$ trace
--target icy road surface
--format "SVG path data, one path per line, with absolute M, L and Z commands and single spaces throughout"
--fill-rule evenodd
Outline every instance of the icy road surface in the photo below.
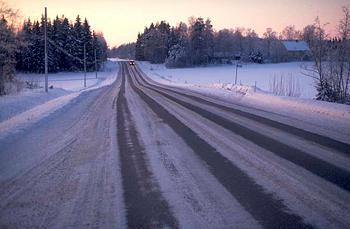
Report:
M 300 128 L 280 121 L 289 117 L 278 118 L 278 114 L 269 115 L 268 110 L 261 116 L 262 111 L 232 103 L 222 102 L 212 97 L 188 90 L 160 84 L 151 80 L 136 66 L 130 66 L 125 62 L 120 62 L 119 75 L 116 82 L 111 85 L 81 93 L 68 104 L 30 126 L 0 139 L 0 228 L 350 228 L 350 140 L 346 130 L 331 136 L 320 135 L 316 130 L 319 126 Z

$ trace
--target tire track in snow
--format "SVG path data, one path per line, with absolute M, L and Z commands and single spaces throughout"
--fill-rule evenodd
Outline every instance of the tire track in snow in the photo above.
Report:
M 168 124 L 205 163 L 208 167 L 210 171 L 221 183 L 239 202 L 264 228 L 313 228 L 312 226 L 303 222 L 303 219 L 299 216 L 288 212 L 288 209 L 281 200 L 275 198 L 272 194 L 267 192 L 244 172 L 238 167 L 233 164 L 208 143 L 198 136 L 195 132 L 185 125 L 141 89 L 137 87 L 133 81 L 134 79 L 127 68 L 126 73 L 130 80 L 130 84 L 132 88 L 164 122 Z
M 180 136 L 179 136 L 151 110 L 148 106 L 130 86 L 128 82 L 126 84 L 126 96 L 130 110 L 133 115 L 133 119 L 140 138 L 142 142 L 155 178 L 159 185 L 161 192 L 171 207 L 175 217 L 177 218 L 180 228 L 239 228 L 243 229 L 250 228 L 262 228 L 258 222 L 251 216 L 227 190 L 209 171 L 203 162 L 183 140 Z
M 218 104 L 219 103 L 212 102 L 197 96 L 191 95 L 177 91 L 176 89 L 172 89 L 147 82 L 142 76 L 146 75 L 140 70 L 136 66 L 135 70 L 139 74 L 142 81 L 149 86 L 159 89 L 177 94 L 188 98 L 198 102 L 204 104 L 218 108 L 222 110 L 227 111 L 233 114 L 241 116 L 249 119 L 272 127 L 296 136 L 316 143 L 323 146 L 334 149 L 344 154 L 349 155 L 350 153 L 350 144 L 346 143 L 333 139 L 329 137 L 314 133 L 289 125 L 280 122 L 248 112 Z
M 121 197 L 119 174 L 115 164 L 115 150 L 112 150 L 116 134 L 112 135 L 115 119 L 111 106 L 113 96 L 116 90 L 116 86 L 110 86 L 100 91 L 93 101 L 89 104 L 89 108 L 78 113 L 74 110 L 69 111 L 83 116 L 74 125 L 68 128 L 65 134 L 72 138 L 71 142 L 57 140 L 57 144 L 64 147 L 59 151 L 55 152 L 50 156 L 36 164 L 33 164 L 33 168 L 17 175 L 0 187 L 0 203 L 0 228 L 88 228 L 97 227 L 102 228 L 121 227 L 124 218 Z M 75 108 L 79 111 L 84 103 L 76 103 Z M 49 136 L 54 130 L 49 129 L 44 133 Z M 56 123 L 64 119 L 50 118 Z M 48 139 L 42 138 L 43 143 Z M 45 148 L 41 150 L 47 153 Z M 105 112 L 100 114 L 101 110 Z M 18 147 L 17 151 L 22 149 Z
M 263 134 L 254 131 L 237 123 L 222 117 L 204 109 L 184 101 L 160 90 L 152 87 L 142 85 L 145 87 L 152 90 L 177 103 L 197 113 L 203 117 L 214 122 L 219 125 L 249 140 L 255 144 L 297 165 L 302 167 L 316 175 L 330 182 L 347 191 L 350 191 L 350 172 L 340 168 L 320 159 L 312 156 L 294 147 L 285 144 Z M 142 77 L 140 73 L 136 72 L 143 82 L 147 83 Z M 134 79 L 139 83 L 140 83 L 137 78 Z
M 125 96 L 125 74 L 122 74 L 122 83 L 116 103 L 117 103 L 117 136 L 120 155 L 121 165 L 122 180 L 124 191 L 124 196 L 127 213 L 127 223 L 129 228 L 162 228 L 166 227 L 177 228 L 179 223 L 177 221 L 173 216 L 168 204 L 161 194 L 158 184 L 154 181 L 152 171 L 148 168 L 146 155 L 144 149 L 139 141 L 138 137 Z M 122 69 L 125 69 L 125 65 L 122 63 Z

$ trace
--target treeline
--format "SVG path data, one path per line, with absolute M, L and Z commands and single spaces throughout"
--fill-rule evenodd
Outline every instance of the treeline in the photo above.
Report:
M 103 36 L 104 34 L 92 32 L 89 24 L 86 18 L 83 22 L 78 14 L 73 24 L 65 17 L 56 17 L 53 21 L 48 20 L 47 25 L 48 47 L 48 68 L 49 72 L 69 71 L 83 71 L 84 49 L 84 45 L 86 50 L 86 61 L 87 71 L 93 71 L 95 68 L 95 53 L 96 51 L 97 67 L 99 69 L 102 62 L 106 60 L 107 56 L 107 44 Z M 40 73 L 44 72 L 44 28 L 45 22 L 43 16 L 40 21 L 32 21 L 29 19 L 24 22 L 22 28 L 17 36 L 20 46 L 16 54 L 16 69 L 19 71 Z
M 116 57 L 124 59 L 134 59 L 135 57 L 135 43 L 130 43 L 126 44 L 123 44 L 117 47 L 114 47 L 108 51 L 108 57 L 116 58 Z
M 22 87 L 20 82 L 15 79 L 15 71 L 42 73 L 44 72 L 44 17 L 39 21 L 26 20 L 18 31 L 18 11 L 8 7 L 5 3 L 0 0 L 0 95 L 8 94 L 12 91 L 18 90 Z M 77 16 L 74 22 L 70 22 L 65 16 L 59 17 L 57 16 L 52 22 L 49 18 L 47 26 L 48 44 L 48 68 L 49 72 L 69 71 L 83 71 L 84 45 L 86 49 L 86 61 L 87 71 L 91 71 L 95 70 L 95 52 L 96 56 L 97 69 L 99 70 L 103 63 L 107 58 L 107 44 L 102 33 L 94 33 L 91 29 L 87 19 L 82 22 L 81 18 Z
M 205 20 L 202 18 L 190 18 L 188 25 L 186 23 L 180 22 L 177 26 L 171 27 L 165 20 L 155 24 L 153 22 L 150 26 L 145 28 L 143 33 L 139 33 L 137 39 L 135 49 L 135 58 L 138 60 L 147 60 L 153 63 L 165 63 L 169 67 L 182 67 L 194 65 L 205 65 L 211 63 L 216 63 L 226 58 L 231 60 L 235 56 L 239 56 L 245 61 L 260 62 L 277 62 L 288 61 L 287 51 L 282 45 L 281 40 L 302 40 L 307 33 L 306 27 L 303 31 L 299 31 L 293 26 L 288 26 L 279 34 L 268 27 L 262 38 L 252 29 L 237 28 L 235 29 L 223 29 L 216 32 L 211 23 L 210 19 Z
M 317 17 L 314 23 L 306 26 L 302 30 L 298 30 L 293 26 L 287 26 L 280 34 L 268 27 L 262 37 L 259 37 L 257 33 L 252 29 L 237 28 L 235 29 L 224 29 L 217 31 L 214 30 L 210 20 L 203 20 L 203 18 L 191 18 L 188 25 L 182 22 L 172 28 L 165 20 L 145 28 L 143 33 L 138 33 L 135 49 L 135 56 L 136 60 L 145 60 L 154 63 L 164 63 L 168 67 L 183 67 L 197 65 L 204 65 L 214 63 L 222 63 L 223 59 L 229 62 L 239 56 L 241 61 L 262 63 L 267 62 L 277 62 L 290 61 L 290 56 L 281 41 L 286 40 L 304 40 L 308 44 L 310 49 L 308 59 L 314 61 L 314 65 L 305 69 L 305 74 L 309 75 L 314 78 L 317 84 L 316 88 L 318 93 L 315 99 L 341 103 L 350 103 L 350 11 L 348 7 L 342 7 L 342 14 L 343 16 L 337 26 L 337 34 L 335 38 L 326 33 L 325 25 L 323 25 Z

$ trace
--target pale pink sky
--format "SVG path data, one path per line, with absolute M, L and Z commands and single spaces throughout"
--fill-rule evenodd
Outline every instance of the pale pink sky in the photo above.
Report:
M 45 0 L 4 0 L 11 7 L 20 9 L 22 16 L 25 18 L 29 17 L 37 19 L 43 12 L 44 6 L 48 6 L 48 15 L 52 18 L 58 15 L 64 14 L 72 20 L 79 14 L 83 17 L 87 17 L 94 30 L 103 32 L 110 46 L 119 45 L 123 43 L 135 41 L 138 32 L 143 31 L 144 27 L 152 22 L 163 20 L 168 21 L 171 25 L 175 25 L 181 21 L 187 22 L 190 16 L 210 18 L 215 29 L 242 27 L 253 28 L 261 35 L 268 26 L 279 32 L 286 26 L 293 24 L 300 29 L 313 22 L 317 15 L 320 17 L 322 22 L 329 22 L 328 30 L 333 32 L 340 18 L 342 6 L 350 6 L 350 0 L 147 0 Z

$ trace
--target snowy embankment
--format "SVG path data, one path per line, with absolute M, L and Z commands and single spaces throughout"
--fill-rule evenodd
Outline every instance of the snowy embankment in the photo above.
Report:
M 162 64 L 151 64 L 147 62 L 138 62 L 141 69 L 150 77 L 154 80 L 160 83 L 179 87 L 184 87 L 192 91 L 200 93 L 227 102 L 255 108 L 264 111 L 275 113 L 280 116 L 292 117 L 297 120 L 299 120 L 316 125 L 322 125 L 323 129 L 329 127 L 333 129 L 342 128 L 344 133 L 350 135 L 349 130 L 344 129 L 350 122 L 350 106 L 314 100 L 316 93 L 314 79 L 303 74 L 303 69 L 301 66 L 306 64 L 310 65 L 310 62 L 304 63 L 297 62 L 291 63 L 269 64 L 248 64 L 238 69 L 238 85 L 234 85 L 235 75 L 235 65 L 230 65 L 174 69 L 168 69 Z M 278 96 L 270 92 L 271 88 L 271 84 L 275 78 L 282 76 L 293 76 L 300 88 L 300 97 Z M 257 86 L 255 88 L 255 81 Z
M 83 92 L 96 89 L 113 83 L 117 77 L 118 65 L 116 61 L 106 61 L 103 71 L 98 72 L 98 77 L 95 76 L 95 72 L 87 73 L 86 89 L 84 86 L 84 73 L 65 73 L 49 74 L 49 87 L 52 86 L 48 93 L 44 93 L 44 75 L 40 74 L 18 74 L 17 78 L 21 80 L 36 84 L 40 88 L 32 89 L 25 89 L 19 93 L 0 97 L 0 137 L 4 136 L 18 128 L 22 128 L 26 125 L 28 125 L 37 121 L 62 107 L 78 96 Z

